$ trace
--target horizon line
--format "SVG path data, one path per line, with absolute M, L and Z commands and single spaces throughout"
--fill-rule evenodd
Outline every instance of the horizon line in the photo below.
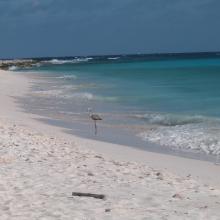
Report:
M 38 59 L 55 58 L 64 58 L 89 57 L 97 57 L 120 56 L 134 56 L 138 55 L 143 56 L 154 56 L 171 55 L 192 55 L 197 55 L 195 54 L 202 55 L 212 54 L 215 55 L 220 55 L 220 51 L 202 51 L 198 52 L 195 51 L 191 52 L 170 52 L 146 53 L 131 53 L 113 54 L 107 54 L 85 55 L 77 55 L 59 56 L 41 56 L 27 57 L 17 58 L 19 57 L 9 58 L 0 58 L 0 60 L 17 60 Z

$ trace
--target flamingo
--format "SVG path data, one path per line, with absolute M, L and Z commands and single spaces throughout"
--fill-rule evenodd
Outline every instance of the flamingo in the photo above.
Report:
M 95 135 L 97 135 L 97 121 L 101 121 L 102 119 L 98 114 L 94 114 L 92 113 L 92 109 L 90 108 L 88 108 L 89 116 L 94 122 L 95 130 Z

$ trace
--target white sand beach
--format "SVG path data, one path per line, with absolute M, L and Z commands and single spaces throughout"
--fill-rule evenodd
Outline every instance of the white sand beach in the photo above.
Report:
M 60 128 L 44 124 L 38 121 L 39 116 L 24 113 L 17 103 L 15 98 L 28 93 L 31 82 L 20 74 L 0 70 L 0 170 L 0 220 L 76 220 L 127 219 L 169 219 L 173 220 L 180 219 L 186 219 L 199 220 L 204 219 L 216 220 L 220 219 L 220 167 L 210 162 L 189 159 L 143 151 L 134 148 L 80 138 L 63 132 Z M 73 192 L 100 194 L 106 195 L 104 199 L 71 196 Z

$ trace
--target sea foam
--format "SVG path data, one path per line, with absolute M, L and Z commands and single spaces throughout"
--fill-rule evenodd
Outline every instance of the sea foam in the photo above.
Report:
M 211 126 L 202 122 L 201 124 L 190 124 L 171 126 L 172 127 L 164 126 L 159 126 L 155 128 L 150 129 L 140 133 L 137 135 L 144 140 L 159 144 L 162 146 L 170 147 L 177 150 L 186 151 L 202 152 L 207 154 L 216 155 L 220 155 L 220 127 L 216 125 Z
M 66 80 L 77 79 L 77 76 L 72 74 L 70 75 L 66 75 L 54 77 L 57 79 L 65 79 Z
M 77 89 L 73 87 L 69 88 L 68 86 L 65 86 L 66 90 L 64 90 L 64 86 L 62 89 L 52 89 L 50 90 L 36 91 L 32 93 L 36 96 L 47 97 L 61 98 L 66 99 L 73 99 L 82 100 L 82 101 L 95 99 L 95 97 L 92 93 L 84 92 L 75 92 L 73 91 Z M 67 89 L 69 90 L 67 93 Z
M 18 69 L 18 67 L 16 66 L 11 66 L 10 68 L 9 66 L 9 71 L 14 71 Z

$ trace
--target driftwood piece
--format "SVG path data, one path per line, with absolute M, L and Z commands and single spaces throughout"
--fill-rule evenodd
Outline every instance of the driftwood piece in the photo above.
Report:
M 105 199 L 105 195 L 101 194 L 97 194 L 87 193 L 73 192 L 72 191 L 72 196 L 85 197 L 91 197 L 97 199 Z

